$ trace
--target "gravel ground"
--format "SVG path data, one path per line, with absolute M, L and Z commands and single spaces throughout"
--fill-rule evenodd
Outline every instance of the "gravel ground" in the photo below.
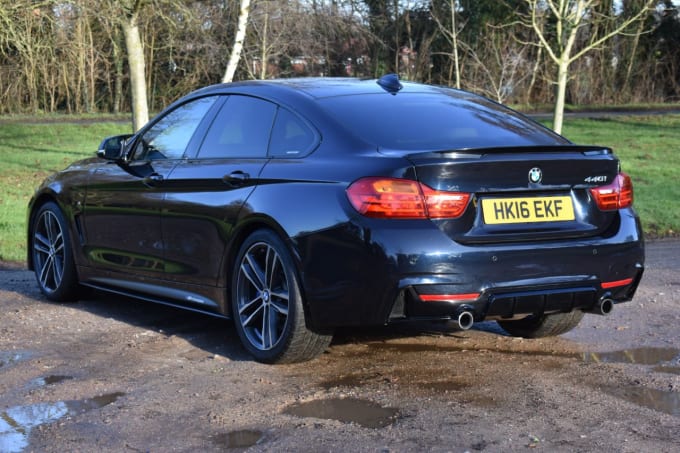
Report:
M 618 306 L 608 318 L 588 315 L 577 329 L 559 338 L 528 340 L 509 338 L 493 323 L 480 323 L 467 332 L 438 324 L 339 332 L 329 351 L 313 362 L 273 367 L 252 362 L 241 348 L 230 322 L 100 293 L 74 304 L 50 304 L 40 296 L 33 275 L 18 265 L 0 264 L 0 452 L 43 451 L 308 451 L 399 452 L 422 451 L 568 451 L 677 452 L 680 447 L 680 241 L 656 241 L 648 244 L 647 271 L 634 301 Z

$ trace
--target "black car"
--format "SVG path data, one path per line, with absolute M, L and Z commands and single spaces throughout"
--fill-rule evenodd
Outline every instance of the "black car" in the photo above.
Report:
M 28 215 L 28 262 L 45 297 L 59 302 L 77 298 L 79 288 L 90 287 L 233 319 L 244 346 L 257 360 L 269 363 L 303 361 L 322 353 L 330 341 L 334 328 L 430 320 L 453 321 L 463 330 L 482 320 L 496 320 L 511 336 L 536 337 L 558 335 L 574 328 L 586 312 L 608 314 L 616 303 L 632 299 L 643 273 L 644 249 L 640 222 L 633 208 L 633 186 L 610 149 L 600 146 L 578 146 L 520 114 L 484 98 L 459 90 L 399 81 L 395 75 L 376 80 L 338 79 L 297 79 L 223 84 L 201 89 L 173 103 L 135 135 L 105 138 L 96 157 L 78 162 L 43 182 L 30 203 Z

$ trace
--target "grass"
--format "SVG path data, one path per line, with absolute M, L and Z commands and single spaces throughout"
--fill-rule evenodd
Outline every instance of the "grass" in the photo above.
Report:
M 51 122 L 30 123 L 4 120 L 0 122 L 0 161 L 2 165 L 0 176 L 0 261 L 24 261 L 26 254 L 26 206 L 35 189 L 46 176 L 67 166 L 78 159 L 93 156 L 101 140 L 105 136 L 130 132 L 130 125 L 125 123 L 84 121 L 80 123 Z
M 587 119 L 567 119 L 563 131 L 563 135 L 576 143 L 605 145 L 611 147 L 620 159 L 622 170 L 632 177 L 635 193 L 634 205 L 642 220 L 644 231 L 648 237 L 658 237 L 677 236 L 680 231 L 680 162 L 678 155 L 680 151 L 680 115 L 625 116 L 615 116 Z
M 43 117 L 0 119 L 0 160 L 3 170 L 0 176 L 0 261 L 24 261 L 26 254 L 25 224 L 27 204 L 34 190 L 46 176 L 65 167 L 73 161 L 93 155 L 101 139 L 105 136 L 129 132 L 130 126 L 125 122 L 113 122 L 109 116 L 102 123 L 92 118 L 80 118 L 78 123 L 68 122 L 68 117 L 45 121 Z M 631 117 L 620 116 L 592 119 L 566 119 L 563 133 L 575 143 L 604 145 L 613 148 L 621 160 L 623 170 L 632 176 L 635 189 L 635 206 L 641 217 L 646 234 L 654 237 L 675 236 L 680 232 L 680 163 L 680 115 L 669 114 Z

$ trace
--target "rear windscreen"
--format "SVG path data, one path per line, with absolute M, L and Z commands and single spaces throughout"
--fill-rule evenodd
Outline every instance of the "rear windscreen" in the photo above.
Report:
M 483 98 L 466 93 L 451 90 L 449 95 L 444 91 L 438 93 L 400 93 L 394 96 L 386 93 L 340 96 L 321 99 L 319 104 L 356 136 L 383 149 L 423 151 L 496 147 L 568 144 L 567 140 L 520 114 Z

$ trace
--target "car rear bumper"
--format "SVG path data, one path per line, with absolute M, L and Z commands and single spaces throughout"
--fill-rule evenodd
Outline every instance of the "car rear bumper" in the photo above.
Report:
M 644 268 L 640 267 L 633 277 L 613 282 L 617 286 L 609 286 L 608 283 L 593 279 L 581 281 L 567 279 L 549 284 L 537 283 L 514 287 L 496 287 L 485 289 L 481 293 L 457 294 L 448 294 L 445 288 L 438 285 L 420 285 L 408 287 L 400 293 L 389 316 L 389 323 L 410 320 L 446 320 L 457 319 L 463 311 L 470 313 L 476 322 L 484 320 L 521 318 L 530 315 L 538 315 L 579 310 L 606 315 L 611 309 L 603 307 L 603 303 L 615 304 L 631 300 L 642 277 Z
M 465 245 L 457 243 L 436 227 L 426 230 L 423 226 L 404 222 L 398 228 L 380 229 L 360 229 L 347 224 L 337 230 L 329 230 L 303 238 L 298 242 L 301 252 L 301 264 L 309 317 L 314 324 L 322 327 L 361 325 L 376 325 L 414 320 L 441 320 L 454 319 L 464 310 L 472 314 L 475 322 L 487 319 L 511 319 L 533 314 L 568 312 L 574 310 L 597 311 L 599 302 L 606 300 L 614 304 L 631 300 L 644 273 L 644 243 L 637 217 L 633 215 L 625 217 L 613 236 L 517 243 Z M 330 259 L 333 265 L 323 264 Z

